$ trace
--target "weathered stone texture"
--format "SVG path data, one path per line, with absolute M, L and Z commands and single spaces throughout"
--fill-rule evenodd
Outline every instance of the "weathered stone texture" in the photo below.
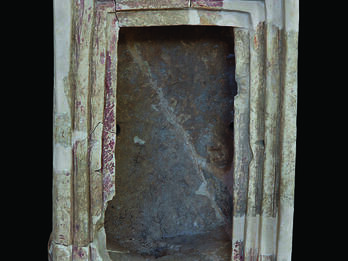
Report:
M 235 112 L 234 121 L 234 144 L 233 175 L 233 210 L 232 233 L 232 260 L 238 260 L 243 257 L 244 249 L 244 235 L 246 204 L 248 188 L 248 169 L 251 158 L 251 153 L 249 143 L 249 110 L 250 102 L 249 97 L 250 89 L 250 69 L 249 62 L 250 58 L 249 49 L 249 34 L 248 30 L 242 29 L 235 29 L 236 78 L 238 89 L 238 93 L 235 98 L 234 107 Z
M 265 26 L 261 22 L 254 32 L 250 36 L 250 76 L 251 80 L 250 91 L 250 121 L 249 123 L 250 135 L 249 139 L 250 143 L 250 148 L 253 156 L 250 162 L 249 168 L 248 193 L 246 215 L 246 220 L 245 220 L 248 231 L 245 236 L 245 260 L 257 260 L 259 252 L 259 232 L 261 220 L 260 216 L 262 211 L 262 197 L 263 189 L 262 185 L 263 177 L 264 151 L 265 147 L 264 136 L 264 109 L 265 103 L 264 99 L 265 87 L 265 67 L 263 62 L 265 58 Z
M 146 89 L 154 107 L 151 115 L 158 113 L 158 117 L 151 118 L 155 123 L 168 121 L 167 126 L 177 126 L 177 130 L 167 130 L 157 151 L 166 152 L 159 156 L 177 175 L 172 177 L 166 171 L 166 178 L 173 181 L 190 168 L 207 180 L 199 184 L 198 179 L 188 178 L 184 181 L 197 192 L 194 197 L 208 198 L 206 192 L 215 199 L 201 205 L 206 215 L 215 200 L 217 208 L 210 212 L 215 214 L 217 209 L 230 208 L 224 197 L 219 201 L 220 192 L 216 194 L 222 184 L 232 188 L 233 199 L 232 204 L 233 216 L 222 215 L 232 220 L 232 261 L 272 260 L 291 261 L 292 223 L 294 207 L 294 184 L 296 141 L 298 12 L 298 0 L 267 0 L 263 1 L 219 0 L 134 1 L 54 0 L 55 38 L 55 54 L 53 160 L 53 225 L 48 257 L 53 261 L 60 260 L 111 261 L 107 251 L 104 218 L 106 207 L 115 194 L 116 157 L 115 148 L 117 152 L 116 127 L 117 44 L 119 27 L 178 25 L 216 25 L 237 27 L 235 31 L 236 75 L 238 91 L 234 101 L 234 136 L 233 177 L 232 181 L 215 174 L 217 168 L 225 169 L 219 165 L 230 161 L 231 152 L 225 143 L 204 152 L 203 140 L 207 137 L 207 143 L 226 134 L 213 131 L 227 129 L 218 121 L 225 122 L 224 106 L 215 106 L 214 97 L 221 98 L 212 93 L 203 98 L 194 84 L 191 92 L 180 96 L 180 88 L 170 89 L 167 85 Z M 140 52 L 137 63 L 142 72 L 138 78 L 158 84 L 161 77 L 167 84 L 173 83 L 169 73 L 167 78 L 148 70 L 146 53 Z M 204 85 L 201 81 L 210 74 L 202 74 L 202 68 L 209 65 L 200 54 L 196 53 L 202 63 L 192 68 L 194 82 Z M 145 148 L 148 139 L 133 133 L 134 149 Z M 165 60 L 164 64 L 180 64 L 178 57 L 174 59 L 155 53 L 152 57 Z M 201 126 L 198 121 L 210 116 L 215 117 L 217 125 Z M 169 165 L 169 154 L 176 155 L 178 164 Z M 221 223 L 213 215 L 212 224 L 202 223 L 210 228 Z M 201 247 L 202 253 L 218 254 L 208 247 Z M 203 136 L 192 129 L 195 125 L 206 132 Z M 135 48 L 128 58 L 135 58 L 139 53 L 139 49 Z M 144 150 L 140 150 L 137 165 L 145 157 Z M 210 65 L 210 73 L 224 68 Z M 157 187 L 153 187 L 146 199 L 156 192 Z M 151 135 L 147 138 L 159 140 L 161 136 Z M 212 54 L 218 54 L 221 50 L 210 49 Z M 199 114 L 198 110 L 208 110 L 207 114 Z M 207 105 L 194 107 L 202 101 Z M 180 145 L 185 147 L 178 156 Z M 113 251 L 114 259 L 121 258 Z M 173 146 L 162 146 L 170 141 Z M 179 43 L 184 53 L 186 47 Z M 198 204 L 187 210 L 199 208 Z M 180 164 L 184 165 L 183 170 L 179 171 Z M 224 249 L 224 243 L 216 247 Z M 144 164 L 145 169 L 154 167 Z M 199 244 L 205 241 L 214 242 L 204 238 Z M 156 50 L 149 49 L 148 55 Z M 216 161 L 215 167 L 209 160 Z M 182 71 L 182 78 L 188 73 Z M 216 110 L 216 117 L 210 109 Z M 146 118 L 144 109 L 142 120 Z M 169 260 L 164 255 L 161 260 Z M 195 94 L 197 99 L 190 100 Z M 122 136 L 125 129 L 121 127 Z M 174 228 L 162 226 L 169 230 Z
M 154 0 L 117 0 L 116 3 L 116 10 L 122 10 L 143 9 L 159 9 L 178 8 L 182 8 L 189 7 L 189 0 L 160 0 L 162 1 Z
M 100 12 L 103 8 L 103 15 L 110 11 L 110 3 L 94 5 L 94 1 L 55 1 L 55 35 L 56 39 L 55 52 L 55 62 L 59 71 L 56 75 L 55 81 L 54 126 L 54 164 L 53 183 L 53 226 L 51 246 L 49 251 L 51 260 L 72 260 L 89 260 L 91 254 L 89 245 L 94 240 L 93 236 L 96 229 L 101 229 L 100 224 L 102 220 L 103 205 L 102 197 L 98 198 L 98 191 L 102 192 L 101 184 L 95 176 L 90 175 L 90 166 L 96 166 L 92 163 L 98 153 L 100 158 L 101 152 L 89 145 L 93 143 L 93 138 L 98 139 L 98 129 L 93 137 L 89 136 L 93 119 L 99 120 L 96 115 L 91 118 L 91 111 L 98 108 L 98 103 L 104 105 L 104 78 L 101 71 L 105 71 L 105 64 L 101 70 L 99 66 L 90 66 L 93 54 L 92 45 L 105 45 L 98 41 L 98 27 L 104 31 L 103 25 L 99 27 L 100 19 L 96 19 L 95 6 Z M 116 45 L 112 43 L 116 37 L 112 37 L 106 42 L 111 43 L 112 53 Z M 115 32 L 113 24 L 107 27 L 110 33 Z M 90 99 L 94 96 L 99 96 L 98 101 L 92 99 L 93 106 Z M 114 71 L 115 67 L 110 66 L 109 70 Z M 117 19 L 114 14 L 111 20 Z M 102 76 L 102 87 L 99 81 Z M 70 30 L 75 31 L 71 36 Z M 94 92 L 95 88 L 100 88 Z M 98 252 L 103 252 L 100 248 Z
M 72 206 L 71 202 L 73 197 L 72 192 L 72 151 L 71 138 L 72 134 L 71 119 L 72 115 L 71 110 L 71 96 L 69 76 L 70 61 L 71 31 L 71 19 L 70 0 L 64 0 L 66 1 L 54 2 L 55 16 L 55 65 L 53 123 L 53 192 L 52 190 L 53 202 L 52 207 L 53 213 L 52 232 L 51 239 L 52 247 L 50 252 L 53 257 L 65 256 L 69 256 L 66 251 L 61 249 L 58 244 L 69 245 L 72 243 L 71 231 L 72 217 Z
M 291 260 L 291 251 L 292 245 L 288 242 L 292 242 L 293 219 L 294 209 L 294 195 L 295 173 L 296 151 L 296 130 L 297 96 L 297 59 L 298 37 L 298 33 L 294 31 L 284 33 L 284 55 L 283 72 L 282 107 L 282 113 L 281 122 L 282 124 L 280 141 L 281 147 L 280 151 L 281 165 L 279 192 L 280 203 L 278 228 L 278 243 L 277 260 Z M 296 10 L 288 10 L 295 14 Z M 289 20 L 293 19 L 288 17 Z
M 224 0 L 192 0 L 192 4 L 190 4 L 194 7 L 220 7 L 220 9 L 223 5 Z
M 122 12 L 117 12 L 117 16 L 121 27 L 157 26 L 189 25 L 218 25 L 225 26 L 246 27 L 250 27 L 250 20 L 248 15 L 244 13 L 236 12 L 231 17 L 231 13 L 227 11 L 214 11 L 191 9 L 185 10 L 153 10 L 133 12 L 128 11 Z
M 68 246 L 57 244 L 54 242 L 52 242 L 51 246 L 50 244 L 49 255 L 49 260 L 69 261 L 72 259 L 72 246 L 70 245 Z
M 101 186 L 103 178 L 102 171 L 102 150 L 103 119 L 105 87 L 105 63 L 107 35 L 107 19 L 108 15 L 103 6 L 98 6 L 96 12 L 96 16 L 94 21 L 95 25 L 95 29 L 92 40 L 92 48 L 90 84 L 90 105 L 91 115 L 89 122 L 90 129 L 88 153 L 89 159 L 90 183 L 91 203 L 90 212 L 91 210 L 91 228 L 93 232 L 97 223 L 100 220 L 103 213 L 103 187 Z
M 231 206 L 232 176 L 233 140 L 233 97 L 237 91 L 234 77 L 233 29 L 228 28 L 200 27 L 162 27 L 164 28 L 121 29 L 119 43 L 118 90 L 117 121 L 120 132 L 117 139 L 116 154 L 116 189 L 117 193 L 106 214 L 106 227 L 110 237 L 114 237 L 131 251 L 149 254 L 156 249 L 156 245 L 167 238 L 204 233 L 225 227 L 226 233 L 230 233 L 231 216 L 232 212 Z M 132 241 L 127 242 L 130 237 Z
M 74 244 L 73 251 L 75 253 L 75 247 L 83 247 L 89 243 L 89 224 L 90 220 L 89 211 L 89 171 L 87 154 L 88 148 L 88 121 L 89 113 L 88 109 L 89 75 L 89 57 L 92 32 L 92 21 L 90 20 L 93 16 L 93 0 L 86 1 L 76 1 L 73 6 L 73 18 L 75 22 L 75 34 L 73 35 L 74 51 L 74 59 L 72 59 L 71 77 L 74 93 L 73 114 L 74 114 L 72 126 L 73 166 L 73 196 L 73 208 L 74 212 L 73 229 L 73 240 Z M 85 21 L 86 16 L 89 21 Z

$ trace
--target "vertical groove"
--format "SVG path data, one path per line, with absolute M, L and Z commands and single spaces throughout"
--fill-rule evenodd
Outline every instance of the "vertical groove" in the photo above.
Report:
M 103 196 L 104 208 L 106 205 L 107 201 L 111 200 L 111 197 L 115 189 L 114 185 L 115 167 L 115 154 L 114 150 L 116 139 L 116 86 L 117 78 L 116 80 L 117 54 L 117 42 L 118 34 L 117 19 L 112 15 L 108 14 L 106 22 L 106 37 L 107 41 L 106 45 L 105 76 L 104 105 L 105 103 L 103 114 L 103 169 Z
M 105 57 L 106 43 L 105 38 L 106 30 L 105 28 L 106 18 L 108 14 L 106 11 L 107 6 L 102 4 L 98 4 L 95 9 L 94 30 L 94 35 L 92 47 L 93 51 L 92 68 L 93 78 L 91 86 L 90 107 L 90 128 L 89 135 L 90 143 L 89 148 L 90 180 L 90 224 L 91 242 L 96 239 L 94 237 L 97 228 L 102 221 L 103 197 L 103 184 L 102 179 L 103 175 L 102 168 L 102 151 L 103 141 L 102 137 L 103 127 L 104 104 L 105 90 Z
M 279 226 L 280 212 L 280 186 L 281 172 L 280 167 L 282 158 L 281 157 L 281 146 L 282 142 L 281 133 L 282 123 L 281 125 L 282 110 L 283 98 L 284 76 L 284 66 L 285 52 L 283 44 L 284 30 L 279 30 L 279 60 L 280 80 L 279 89 L 280 87 L 279 94 L 278 114 L 277 123 L 278 126 L 277 131 L 277 150 L 276 175 L 275 190 L 274 194 L 276 195 L 276 215 L 275 213 L 276 219 L 276 238 L 275 253 L 275 257 L 277 257 L 278 253 Z M 284 14 L 282 8 L 282 16 L 284 20 Z
M 263 56 L 262 62 L 264 67 L 262 73 L 263 80 L 264 82 L 264 86 L 262 94 L 262 118 L 259 122 L 262 127 L 263 145 L 264 145 L 263 151 L 262 158 L 260 158 L 260 166 L 261 164 L 260 171 L 260 182 L 259 193 L 260 197 L 259 214 L 258 243 L 258 252 L 257 259 L 259 259 L 261 254 L 262 231 L 262 219 L 263 199 L 264 177 L 264 173 L 265 151 L 265 145 L 266 147 L 265 140 L 265 124 L 266 102 L 266 87 L 267 65 L 267 41 L 266 37 L 267 33 L 267 25 L 268 24 L 264 23 L 263 34 L 263 43 L 264 47 Z M 266 5 L 265 6 L 265 15 L 267 11 Z
M 266 136 L 265 138 L 266 128 L 265 124 L 266 106 L 266 91 L 265 89 L 264 96 L 264 115 L 263 119 L 264 131 L 263 137 L 264 135 L 264 143 L 265 149 L 264 147 L 263 167 L 260 194 L 261 194 L 260 213 L 260 219 L 259 230 L 258 251 L 259 249 L 258 255 L 258 259 L 260 259 L 260 261 L 262 261 L 261 253 L 262 241 L 262 227 L 263 219 L 262 221 L 263 211 L 263 206 L 264 186 L 264 177 L 265 171 L 264 166 L 265 162 Z M 266 82 L 267 76 L 267 49 L 268 51 L 267 45 L 268 47 L 267 36 L 268 24 L 266 23 L 264 28 L 265 40 L 264 45 L 265 43 L 265 49 L 264 62 L 265 66 L 264 75 L 265 82 Z M 265 4 L 265 13 L 267 16 L 267 9 Z M 267 82 L 265 87 L 267 88 Z
M 91 195 L 92 197 L 91 176 L 90 159 L 91 137 L 92 128 L 91 123 L 92 119 L 91 102 L 92 81 L 95 79 L 94 72 L 94 65 L 95 65 L 93 53 L 93 45 L 95 33 L 96 12 L 96 1 L 93 1 L 92 14 L 92 22 L 89 43 L 89 68 L 88 79 L 87 102 L 87 153 L 86 158 L 87 156 L 87 169 L 88 173 L 87 177 L 88 187 L 88 196 L 89 200 L 88 205 L 88 229 L 89 227 L 88 236 L 88 242 L 92 242 L 93 238 L 92 233 L 91 211 L 92 203 L 91 205 L 92 200 Z M 89 251 L 88 258 L 90 258 L 90 246 Z
M 91 101 L 92 81 L 94 80 L 94 70 L 93 72 L 95 61 L 94 63 L 93 50 L 93 41 L 95 32 L 94 27 L 95 29 L 95 15 L 96 11 L 93 11 L 92 26 L 89 55 L 90 64 L 89 71 L 89 80 L 87 98 L 87 154 L 88 174 L 89 206 L 88 212 L 89 222 L 88 220 L 89 234 L 89 243 L 93 240 L 91 232 L 92 232 L 91 212 L 92 203 L 91 205 L 92 199 L 92 194 L 91 173 L 90 157 L 91 141 L 91 136 L 92 128 L 91 124 L 92 120 Z M 92 9 L 95 10 L 95 8 Z
M 278 196 L 277 200 L 278 200 L 277 218 L 276 231 L 277 229 L 276 237 L 275 256 L 278 257 L 279 240 L 281 208 L 280 205 L 281 204 L 280 199 L 281 195 L 280 194 L 281 164 L 282 160 L 281 149 L 281 144 L 283 143 L 283 139 L 281 135 L 283 126 L 281 120 L 283 108 L 282 107 L 284 101 L 283 97 L 284 93 L 284 82 L 285 66 L 286 62 L 284 62 L 286 57 L 286 49 L 284 45 L 285 30 L 282 29 L 280 39 L 281 39 L 280 48 L 281 48 L 280 53 L 280 72 L 281 70 L 280 77 L 280 95 L 279 116 L 278 121 L 279 125 L 278 132 L 278 139 L 279 143 L 278 148 L 279 162 L 278 169 L 279 167 L 278 188 L 277 194 Z M 284 0 L 282 0 L 282 6 L 281 10 L 282 22 L 285 27 L 285 4 Z
M 283 51 L 282 58 L 284 62 L 282 66 L 282 98 L 280 138 L 280 188 L 280 201 L 278 229 L 277 242 L 277 260 L 291 261 L 292 230 L 293 226 L 294 196 L 294 189 L 296 146 L 296 123 L 297 101 L 297 58 L 298 24 L 298 0 L 283 1 L 283 16 L 285 28 L 283 33 L 282 42 Z
M 233 190 L 233 215 L 232 238 L 232 261 L 238 261 L 242 260 L 244 256 L 245 232 L 245 224 L 248 182 L 248 169 L 249 167 L 251 154 L 249 140 L 249 109 L 250 103 L 249 99 L 250 85 L 250 46 L 250 35 L 248 30 L 235 28 L 235 46 L 236 68 L 235 72 L 238 91 L 234 101 L 235 113 L 234 123 L 235 128 L 234 133 L 234 156 L 233 163 L 234 167 Z
M 260 238 L 260 218 L 262 194 L 260 193 L 262 188 L 263 159 L 264 147 L 263 143 L 264 137 L 263 117 L 264 105 L 264 38 L 264 23 L 260 23 L 250 37 L 250 76 L 251 80 L 250 91 L 250 135 L 249 140 L 250 148 L 253 157 L 250 162 L 249 168 L 249 172 L 247 206 L 247 221 L 246 219 L 247 228 L 245 238 L 246 238 L 245 255 L 246 260 L 253 260 L 257 257 L 258 253 Z
M 266 67 L 265 118 L 265 152 L 264 169 L 263 192 L 262 217 L 261 224 L 261 256 L 267 260 L 273 260 L 275 257 L 276 246 L 277 224 L 279 201 L 279 138 L 280 133 L 279 128 L 280 117 L 281 93 L 281 62 L 281 28 L 279 8 L 281 7 L 278 2 L 274 0 L 266 1 L 267 13 L 266 38 L 266 57 L 265 61 Z
M 108 58 L 107 60 L 108 52 L 108 43 L 107 32 L 106 35 L 106 39 L 105 58 L 105 66 L 104 81 L 104 85 L 103 108 L 103 118 L 102 116 L 103 121 L 102 126 L 103 126 L 102 131 L 102 137 L 101 146 L 102 150 L 101 155 L 101 172 L 102 176 L 101 180 L 102 194 L 102 201 L 100 202 L 103 202 L 105 197 L 104 186 L 103 187 L 104 171 L 104 148 L 105 144 L 104 143 L 104 134 L 105 128 L 104 121 L 105 117 L 106 99 L 107 95 L 106 92 L 106 87 L 108 63 Z M 105 29 L 106 31 L 108 27 L 106 25 Z
M 278 34 L 279 60 L 279 95 L 277 121 L 277 126 L 278 126 L 276 134 L 276 147 L 275 178 L 275 185 L 274 190 L 275 200 L 274 205 L 275 211 L 274 216 L 276 217 L 275 224 L 276 235 L 275 238 L 275 245 L 274 254 L 276 259 L 278 244 L 279 225 L 280 193 L 280 163 L 281 159 L 280 150 L 281 142 L 280 138 L 281 122 L 281 117 L 283 97 L 283 87 L 282 89 L 283 83 L 282 77 L 283 57 L 284 59 L 283 52 L 283 47 L 282 42 L 283 34 L 283 30 L 279 28 Z
M 71 26 L 72 26 L 71 31 L 71 36 L 70 59 L 70 68 L 69 73 L 71 93 L 71 105 L 70 103 L 71 109 L 71 129 L 72 135 L 74 130 L 75 114 L 75 107 L 74 103 L 76 95 L 75 73 L 75 69 L 76 63 L 75 55 L 77 51 L 76 49 L 75 36 L 76 29 L 75 18 L 75 1 L 71 0 L 71 21 L 72 19 Z M 72 179 L 71 186 L 71 195 L 72 193 L 71 202 L 71 228 L 70 232 L 71 236 L 72 246 L 75 246 L 76 242 L 75 241 L 75 233 L 74 229 L 75 225 L 75 167 L 75 149 L 73 139 L 71 139 L 72 145 L 72 171 L 71 175 Z M 71 261 L 73 261 L 73 255 L 71 252 Z
M 74 86 L 73 103 L 73 136 L 72 140 L 73 146 L 73 173 L 74 177 L 73 190 L 73 212 L 74 217 L 73 226 L 73 259 L 84 260 L 88 260 L 89 256 L 89 248 L 86 248 L 90 241 L 90 183 L 88 151 L 89 139 L 88 135 L 89 129 L 89 102 L 91 82 L 91 55 L 92 27 L 89 21 L 93 17 L 94 11 L 94 4 L 93 0 L 85 1 L 74 0 L 73 13 L 74 34 L 73 45 L 73 82 Z
M 252 83 L 251 74 L 252 74 L 251 57 L 252 56 L 251 51 L 252 46 L 250 40 L 254 33 L 249 30 L 248 36 L 249 44 L 249 55 L 248 59 L 249 73 L 249 79 L 248 98 L 249 115 L 247 124 L 248 126 L 248 138 L 247 143 L 249 151 L 250 157 L 247 170 L 246 184 L 245 199 L 245 207 L 244 222 L 244 226 L 243 239 L 244 237 L 243 246 L 243 259 L 244 261 L 247 254 L 247 250 L 246 248 L 247 244 L 246 242 L 247 236 L 248 223 L 247 221 L 248 213 L 249 199 L 248 201 L 249 196 L 250 176 L 250 166 L 255 156 L 251 147 L 250 140 L 252 134 L 250 130 L 250 119 L 251 121 L 250 113 L 251 101 L 250 103 L 251 95 L 251 81 Z

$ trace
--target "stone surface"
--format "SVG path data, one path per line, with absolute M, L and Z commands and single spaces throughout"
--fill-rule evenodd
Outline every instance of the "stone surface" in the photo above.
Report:
M 132 12 L 131 11 L 117 12 L 117 16 L 121 27 L 157 26 L 190 25 L 218 25 L 222 26 L 245 27 L 250 27 L 250 18 L 247 13 L 239 12 L 234 12 L 232 16 L 230 11 L 205 10 L 203 9 L 196 9 L 174 10 L 168 9 L 166 10 L 152 10 Z
M 121 29 L 118 50 L 119 63 L 118 68 L 117 109 L 117 123 L 119 127 L 116 150 L 116 195 L 106 213 L 106 230 L 109 236 L 131 251 L 151 255 L 162 244 L 164 239 L 206 233 L 222 228 L 229 235 L 232 213 L 232 188 L 233 130 L 233 98 L 236 93 L 233 36 L 233 30 L 227 27 L 187 27 L 127 28 Z
M 162 1 L 154 0 L 117 0 L 116 3 L 116 10 L 122 10 L 143 9 L 157 9 L 176 8 L 182 8 L 189 7 L 189 0 L 160 0 Z
M 112 260 L 123 261 L 130 260 L 135 261 L 139 260 L 144 261 L 156 260 L 165 261 L 175 261 L 177 260 L 194 261 L 200 260 L 205 261 L 229 261 L 231 256 L 231 242 L 224 230 L 217 230 L 212 232 L 203 234 L 193 235 L 184 235 L 172 238 L 168 238 L 161 240 L 160 244 L 153 252 L 151 256 L 147 255 L 141 255 L 136 253 L 132 253 L 128 250 L 121 247 L 115 242 L 109 241 L 109 254 Z
M 125 9 L 129 3 L 130 10 L 122 9 L 115 13 L 117 0 L 54 0 L 55 68 L 54 91 L 53 176 L 53 225 L 49 245 L 49 260 L 54 261 L 59 260 L 110 261 L 110 257 L 118 254 L 112 250 L 107 251 L 104 218 L 106 207 L 115 193 L 115 152 L 117 127 L 116 122 L 117 44 L 120 27 L 135 26 L 139 27 L 173 25 L 215 25 L 235 27 L 236 78 L 239 92 L 234 100 L 233 206 L 232 229 L 232 252 L 228 250 L 232 261 L 276 260 L 291 261 L 292 223 L 294 208 L 294 189 L 296 142 L 297 68 L 297 53 L 299 10 L 298 0 L 281 1 L 277 0 L 254 1 L 228 0 L 191 0 L 191 7 L 180 5 L 186 1 L 123 1 Z M 174 250 L 169 256 L 163 255 L 160 259 L 184 259 L 180 251 L 186 252 L 185 247 L 201 251 L 198 260 L 206 260 L 202 257 L 215 243 L 217 249 L 224 249 L 225 239 L 216 231 L 224 231 L 228 227 L 224 221 L 211 231 L 207 221 L 205 233 L 188 237 L 184 248 L 176 251 L 180 237 L 161 239 L 162 243 L 172 245 Z M 201 157 L 201 176 L 206 178 L 207 184 L 190 180 L 195 192 L 194 197 L 200 196 L 206 199 L 206 205 L 211 208 L 216 190 L 209 189 L 212 184 L 224 184 L 219 177 L 210 179 L 213 165 L 208 163 L 208 158 Z M 191 133 L 186 124 L 193 118 L 178 117 L 175 105 L 173 110 L 161 110 L 169 115 L 176 114 L 171 125 L 182 126 L 183 132 L 172 132 L 168 134 L 189 140 Z M 188 143 L 189 151 L 200 153 L 200 134 L 193 134 L 198 138 Z M 135 133 L 132 141 L 138 147 L 142 148 L 149 144 L 147 139 Z M 158 102 L 158 97 L 166 98 L 168 93 L 157 88 L 150 98 Z M 181 161 L 185 166 L 192 167 L 188 157 Z M 137 64 L 148 72 L 145 65 L 141 58 Z M 164 107 L 171 108 L 176 104 L 168 100 Z M 201 71 L 196 71 L 195 78 L 205 77 Z M 206 101 L 207 108 L 212 101 L 213 96 Z M 186 99 L 177 99 L 176 106 Z M 188 115 L 196 116 L 194 109 Z M 180 142 L 169 138 L 168 142 Z M 211 242 L 212 235 L 218 236 Z M 218 213 L 214 207 L 214 214 Z

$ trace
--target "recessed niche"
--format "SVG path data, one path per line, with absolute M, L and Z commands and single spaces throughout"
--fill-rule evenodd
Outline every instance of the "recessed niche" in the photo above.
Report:
M 116 117 L 117 125 L 116 158 L 116 195 L 109 204 L 105 214 L 105 226 L 109 255 L 114 260 L 215 260 L 231 260 L 232 185 L 233 135 L 233 101 L 238 89 L 235 80 L 235 65 L 233 28 L 212 26 L 171 26 L 160 27 L 121 28 L 118 42 L 117 103 Z

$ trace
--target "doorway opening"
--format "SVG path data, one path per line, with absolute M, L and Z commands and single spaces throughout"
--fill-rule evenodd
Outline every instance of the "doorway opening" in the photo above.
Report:
M 109 255 L 114 260 L 180 260 L 231 260 L 231 250 L 233 142 L 234 97 L 238 91 L 235 79 L 234 33 L 232 27 L 206 26 L 165 26 L 163 27 L 139 27 L 121 28 L 118 45 L 117 98 L 116 120 L 117 124 L 115 196 L 109 204 L 105 214 L 105 226 Z

